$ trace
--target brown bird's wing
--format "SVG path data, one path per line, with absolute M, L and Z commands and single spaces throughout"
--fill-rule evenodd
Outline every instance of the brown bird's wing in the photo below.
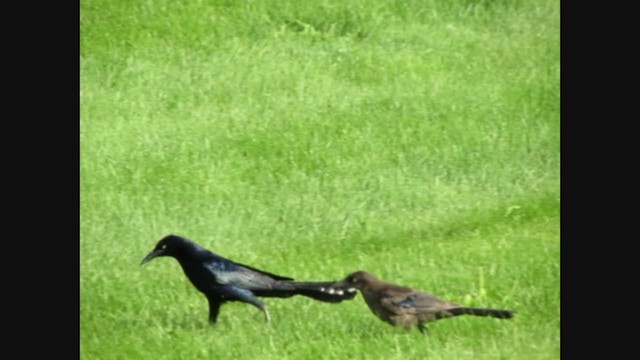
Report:
M 372 309 L 375 307 L 383 308 L 387 316 L 403 314 L 406 313 L 405 307 L 399 305 L 416 293 L 415 289 L 392 284 L 385 284 L 381 282 L 379 283 L 383 286 L 372 287 L 368 287 L 363 290 L 363 294 Z
M 423 292 L 416 292 L 404 296 L 394 297 L 392 301 L 394 305 L 404 309 L 414 309 L 419 312 L 432 310 L 436 311 L 459 307 L 460 305 L 451 302 L 445 301 L 433 295 Z
M 441 318 L 454 316 L 448 310 L 452 308 L 456 308 L 460 305 L 445 301 L 431 294 L 416 291 L 407 295 L 389 298 L 390 304 L 386 306 L 389 308 L 395 308 L 394 312 L 399 315 L 392 319 L 395 324 L 407 326 L 418 325 L 422 323 L 436 320 Z
M 393 325 L 408 327 L 415 326 L 422 322 L 433 320 L 441 310 L 436 304 L 429 305 L 435 299 L 426 299 L 424 295 L 413 290 L 396 291 L 388 289 L 379 294 L 377 301 L 367 301 L 371 309 L 380 319 Z

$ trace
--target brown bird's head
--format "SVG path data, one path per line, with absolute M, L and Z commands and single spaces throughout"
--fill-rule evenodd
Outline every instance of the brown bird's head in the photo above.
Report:
M 380 281 L 367 271 L 360 270 L 350 274 L 344 279 L 340 282 L 342 286 L 350 286 L 355 288 L 361 290 L 370 283 Z

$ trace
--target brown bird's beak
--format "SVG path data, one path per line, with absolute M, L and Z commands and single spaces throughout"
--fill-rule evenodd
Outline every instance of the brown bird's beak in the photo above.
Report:
M 144 258 L 140 264 L 141 265 L 142 265 L 155 258 L 164 254 L 164 250 L 162 249 L 156 249 L 152 251 L 146 256 Z
M 335 282 L 332 287 L 337 289 L 341 289 L 347 293 L 353 295 L 349 298 L 351 298 L 355 297 L 357 293 L 357 288 L 356 288 L 350 283 L 345 280 L 341 280 Z

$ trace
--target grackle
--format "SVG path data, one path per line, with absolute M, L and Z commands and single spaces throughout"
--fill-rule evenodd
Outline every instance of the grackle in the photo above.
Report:
M 152 251 L 142 260 L 141 265 L 157 257 L 168 256 L 175 258 L 181 266 L 185 274 L 194 286 L 207 297 L 209 305 L 209 321 L 214 324 L 217 319 L 221 305 L 228 301 L 240 301 L 256 306 L 264 313 L 267 323 L 271 320 L 267 307 L 257 297 L 273 297 L 286 298 L 295 295 L 303 295 L 321 301 L 335 303 L 355 298 L 356 290 L 352 286 L 340 287 L 335 286 L 335 282 L 297 282 L 290 278 L 277 275 L 226 259 L 204 248 L 192 241 L 176 235 L 168 235 L 160 240 Z
M 421 332 L 427 331 L 425 323 L 436 320 L 461 315 L 488 316 L 503 319 L 507 319 L 513 317 L 513 311 L 507 310 L 465 307 L 456 303 L 445 301 L 433 295 L 410 288 L 398 285 L 386 283 L 378 279 L 368 272 L 364 271 L 357 271 L 350 274 L 343 280 L 334 285 L 341 287 L 352 286 L 361 291 L 365 301 L 373 313 L 382 320 L 392 325 L 408 328 L 416 325 Z

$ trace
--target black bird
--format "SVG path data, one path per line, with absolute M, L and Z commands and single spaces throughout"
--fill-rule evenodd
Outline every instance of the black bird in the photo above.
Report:
M 357 271 L 350 274 L 335 286 L 352 286 L 360 290 L 371 311 L 380 319 L 392 325 L 408 328 L 415 326 L 423 333 L 426 329 L 425 323 L 436 320 L 461 315 L 488 316 L 503 319 L 513 318 L 513 311 L 507 310 L 465 307 L 459 304 L 443 300 L 433 295 L 410 288 L 381 281 L 366 271 Z
M 172 235 L 168 235 L 160 240 L 154 249 L 142 260 L 141 265 L 157 257 L 164 256 L 174 257 L 180 264 L 184 272 L 194 286 L 207 297 L 209 305 L 209 321 L 214 324 L 217 319 L 221 305 L 228 301 L 239 301 L 251 304 L 260 309 L 265 315 L 267 322 L 271 320 L 266 305 L 257 297 L 273 297 L 286 298 L 295 295 L 302 295 L 325 302 L 335 303 L 354 298 L 357 292 L 352 286 L 342 287 L 335 287 L 335 282 L 296 282 L 291 278 L 277 275 L 226 259 L 183 237 Z

